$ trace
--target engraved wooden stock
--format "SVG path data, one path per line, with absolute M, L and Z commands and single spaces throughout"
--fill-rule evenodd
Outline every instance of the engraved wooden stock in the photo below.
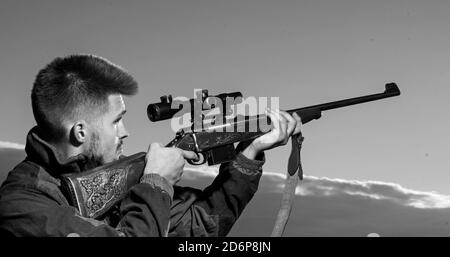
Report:
M 65 194 L 71 205 L 77 208 L 83 217 L 96 218 L 104 214 L 120 201 L 131 187 L 139 182 L 145 166 L 145 151 L 135 154 L 85 172 L 68 174 L 62 175 L 62 190 Z

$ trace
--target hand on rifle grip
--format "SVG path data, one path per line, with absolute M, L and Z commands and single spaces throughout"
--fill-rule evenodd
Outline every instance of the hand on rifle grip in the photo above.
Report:
M 172 147 L 164 147 L 158 143 L 152 143 L 149 147 L 148 151 L 146 155 L 146 162 L 144 170 L 144 174 L 157 174 L 163 177 L 172 185 L 176 184 L 181 178 L 185 164 L 185 160 L 198 160 L 197 154 L 191 151 L 186 151 L 178 148 Z

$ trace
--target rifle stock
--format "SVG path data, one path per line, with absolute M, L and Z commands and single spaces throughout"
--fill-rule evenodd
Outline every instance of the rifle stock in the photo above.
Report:
M 104 165 L 85 172 L 79 173 L 66 174 L 62 175 L 61 183 L 62 191 L 68 200 L 70 205 L 75 206 L 83 217 L 96 218 L 100 217 L 113 207 L 120 201 L 131 187 L 139 182 L 139 180 L 142 176 L 145 165 L 145 152 L 140 152 L 135 154 Z

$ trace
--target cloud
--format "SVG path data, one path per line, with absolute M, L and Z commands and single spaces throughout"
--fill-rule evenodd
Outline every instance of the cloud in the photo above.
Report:
M 338 179 L 332 179 L 324 177 L 320 178 L 311 176 L 307 176 L 304 182 L 299 185 L 296 192 L 299 195 L 329 196 L 344 195 L 351 195 L 364 197 L 379 200 L 388 200 L 396 203 L 400 205 L 408 206 L 418 208 L 450 208 L 450 196 L 437 193 L 438 192 L 424 192 L 405 188 L 398 184 L 378 181 L 362 181 Z
M 19 144 L 10 142 L 0 141 L 0 184 L 4 181 L 8 173 L 11 169 L 25 158 L 25 156 L 24 145 Z
M 358 196 L 364 198 L 368 198 L 376 200 L 387 200 L 399 205 L 417 208 L 450 208 L 450 196 L 441 194 L 437 192 L 427 192 L 414 190 L 406 188 L 398 184 L 378 181 L 362 181 L 323 177 L 305 176 L 303 181 L 299 182 L 296 191 L 296 195 L 303 196 L 331 197 L 336 196 Z M 266 182 L 267 187 L 265 192 L 281 193 L 284 187 L 284 183 L 285 175 L 280 173 L 272 172 L 264 172 L 264 179 L 271 182 Z M 218 167 L 202 166 L 198 168 L 187 168 L 188 171 L 200 173 L 204 176 L 215 176 L 218 172 Z M 195 176 L 193 173 L 189 176 Z
M 0 149 L 18 149 L 22 150 L 26 147 L 24 145 L 16 143 L 4 141 L 0 141 Z
M 288 225 L 284 236 L 367 236 L 375 233 L 382 236 L 450 236 L 450 196 L 434 192 L 427 192 L 409 189 L 395 183 L 376 181 L 362 181 L 323 177 L 305 176 L 304 180 L 299 182 Z M 257 192 L 240 217 L 230 233 L 230 236 L 268 236 L 271 232 L 280 206 L 281 196 L 285 180 L 285 174 L 265 171 L 261 179 Z M 200 188 L 209 185 L 218 172 L 218 167 L 201 166 L 201 167 L 188 167 L 183 175 L 184 182 L 190 182 L 192 187 Z
M 183 176 L 186 175 L 195 177 L 199 176 L 203 176 L 214 177 L 218 174 L 219 170 L 219 165 L 213 166 L 201 165 L 203 166 L 193 167 L 186 167 L 185 166 L 184 171 L 187 171 L 189 173 L 184 173 Z

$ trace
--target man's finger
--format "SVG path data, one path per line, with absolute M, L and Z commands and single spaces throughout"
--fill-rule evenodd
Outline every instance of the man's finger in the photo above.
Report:
M 188 160 L 199 160 L 199 158 L 197 154 L 195 152 L 191 151 L 181 150 L 183 152 L 181 152 L 183 156 L 183 158 L 187 159 Z
M 279 115 L 275 114 L 271 109 L 267 109 L 267 114 L 269 117 L 271 121 L 271 123 L 273 127 L 271 132 L 275 133 L 279 133 L 280 129 Z
M 283 113 L 279 111 L 281 110 L 276 110 L 274 111 L 279 118 L 280 126 L 280 137 L 282 138 L 286 137 L 287 132 L 288 122 L 286 118 L 281 114 Z
M 148 148 L 149 151 L 150 149 L 151 148 L 159 147 L 163 146 L 159 143 L 155 142 L 153 143 L 151 143 Z
M 296 124 L 297 122 L 291 115 L 284 111 L 281 111 L 280 114 L 286 119 L 288 123 L 287 124 L 287 136 L 290 136 L 293 132 L 296 127 Z
M 294 114 L 292 116 L 297 122 L 296 126 L 294 130 L 293 135 L 294 135 L 298 134 L 302 132 L 302 125 L 303 127 L 302 123 L 301 118 L 298 114 L 294 112 Z

